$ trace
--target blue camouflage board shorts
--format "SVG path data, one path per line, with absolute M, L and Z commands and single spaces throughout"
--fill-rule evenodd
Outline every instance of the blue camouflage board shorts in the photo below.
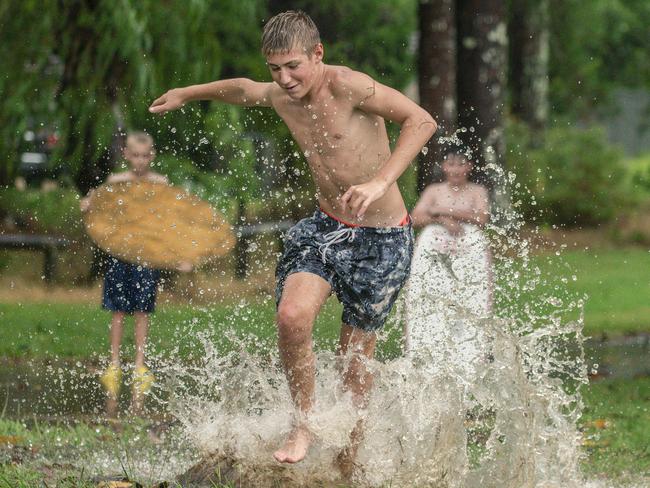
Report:
M 396 227 L 352 227 L 336 220 L 319 209 L 311 217 L 303 219 L 290 229 L 284 240 L 284 251 L 276 270 L 276 305 L 279 305 L 285 281 L 291 273 L 308 272 L 319 276 L 327 281 L 343 306 L 342 322 L 365 331 L 375 331 L 382 327 L 401 289 L 409 274 L 414 243 L 412 224 Z
M 109 255 L 107 268 L 104 278 L 104 285 L 102 307 L 110 311 L 131 313 L 138 312 L 150 313 L 154 311 L 158 284 L 160 280 L 160 270 L 147 268 L 140 265 L 128 263 Z

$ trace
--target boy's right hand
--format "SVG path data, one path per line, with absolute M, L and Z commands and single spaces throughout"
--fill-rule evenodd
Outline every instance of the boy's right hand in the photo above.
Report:
M 183 95 L 183 89 L 172 89 L 167 92 L 156 100 L 155 99 L 149 108 L 150 113 L 163 113 L 180 108 L 185 105 L 186 101 Z

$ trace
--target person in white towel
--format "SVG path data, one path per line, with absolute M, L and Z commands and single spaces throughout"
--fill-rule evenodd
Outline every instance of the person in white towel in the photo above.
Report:
M 489 243 L 482 229 L 490 218 L 489 193 L 484 186 L 470 182 L 468 178 L 473 166 L 472 161 L 462 152 L 450 152 L 441 165 L 446 180 L 427 186 L 412 212 L 413 227 L 422 228 L 416 244 L 405 300 L 405 344 L 407 353 L 432 356 L 431 367 L 435 368 L 438 361 L 451 359 L 467 368 L 481 356 L 480 321 L 490 314 L 492 303 L 492 273 Z

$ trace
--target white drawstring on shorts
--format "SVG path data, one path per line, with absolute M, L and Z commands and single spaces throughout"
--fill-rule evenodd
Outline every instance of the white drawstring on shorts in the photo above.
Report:
M 326 254 L 329 247 L 335 244 L 346 241 L 351 242 L 354 240 L 356 228 L 346 226 L 340 223 L 338 229 L 330 232 L 324 235 L 324 243 L 318 246 L 321 254 L 323 263 L 326 263 Z

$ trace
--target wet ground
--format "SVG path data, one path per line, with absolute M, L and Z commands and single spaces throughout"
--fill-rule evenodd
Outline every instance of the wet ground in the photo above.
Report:
M 141 425 L 136 423 L 142 433 L 126 434 L 135 418 L 131 415 L 133 404 L 130 385 L 131 371 L 125 371 L 122 391 L 117 402 L 111 405 L 99 384 L 98 377 L 103 368 L 98 362 L 51 360 L 35 361 L 0 359 L 0 419 L 19 419 L 23 422 L 35 423 L 61 420 L 67 425 L 108 426 L 108 433 L 97 434 L 102 441 L 93 448 L 83 447 L 76 440 L 68 447 L 67 460 L 84 456 L 84 465 L 91 466 L 99 473 L 121 474 L 124 458 L 135 464 L 128 456 L 137 451 L 140 465 L 134 465 L 131 470 L 136 473 L 152 473 L 148 480 L 174 479 L 176 473 L 184 473 L 202 486 L 212 486 L 213 479 L 204 477 L 205 473 L 219 472 L 228 483 L 234 479 L 228 475 L 236 466 L 221 459 L 206 459 L 189 469 L 195 462 L 193 450 L 178 445 L 178 423 L 165 413 L 166 394 L 160 389 L 155 389 L 146 399 Z M 585 345 L 585 359 L 590 371 L 590 381 L 596 382 L 606 378 L 613 379 L 650 377 L 650 333 L 610 339 L 589 339 Z M 21 462 L 41 466 L 42 462 L 36 462 L 48 448 L 46 442 L 39 453 L 26 452 Z M 107 408 L 120 419 L 114 423 L 106 423 Z M 585 486 L 596 488 L 614 487 L 595 481 Z M 14 445 L 8 452 L 13 458 L 22 447 Z M 627 487 L 646 486 L 642 483 L 623 484 Z M 235 470 L 233 475 L 241 476 L 240 470 Z M 60 452 L 62 447 L 50 446 Z M 56 460 L 53 453 L 48 457 Z
M 650 333 L 608 339 L 604 338 L 598 339 L 589 339 L 585 344 L 585 357 L 590 368 L 590 377 L 592 381 L 603 378 L 633 378 L 650 376 Z
M 0 415 L 5 418 L 23 418 L 36 416 L 40 418 L 93 417 L 106 413 L 106 398 L 97 380 L 101 369 L 98 364 L 61 360 L 36 360 L 0 359 Z M 639 335 L 608 339 L 589 339 L 585 344 L 585 358 L 589 368 L 591 381 L 607 378 L 617 379 L 650 376 L 650 334 Z M 131 405 L 130 373 L 127 369 L 124 376 L 124 384 L 117 405 L 113 406 L 119 412 L 127 412 Z M 146 399 L 145 412 L 160 412 L 161 403 L 164 399 L 163 392 L 156 391 Z
M 123 385 L 117 402 L 109 402 L 98 380 L 102 368 L 95 364 L 83 363 L 79 361 L 53 360 L 22 360 L 0 359 L 0 413 L 2 417 L 11 419 L 30 418 L 34 417 L 53 420 L 71 418 L 78 420 L 93 418 L 106 415 L 108 407 L 113 415 L 119 412 L 128 412 L 132 404 L 131 371 L 124 371 Z M 146 398 L 145 415 L 149 412 L 160 412 L 161 392 L 155 391 Z

